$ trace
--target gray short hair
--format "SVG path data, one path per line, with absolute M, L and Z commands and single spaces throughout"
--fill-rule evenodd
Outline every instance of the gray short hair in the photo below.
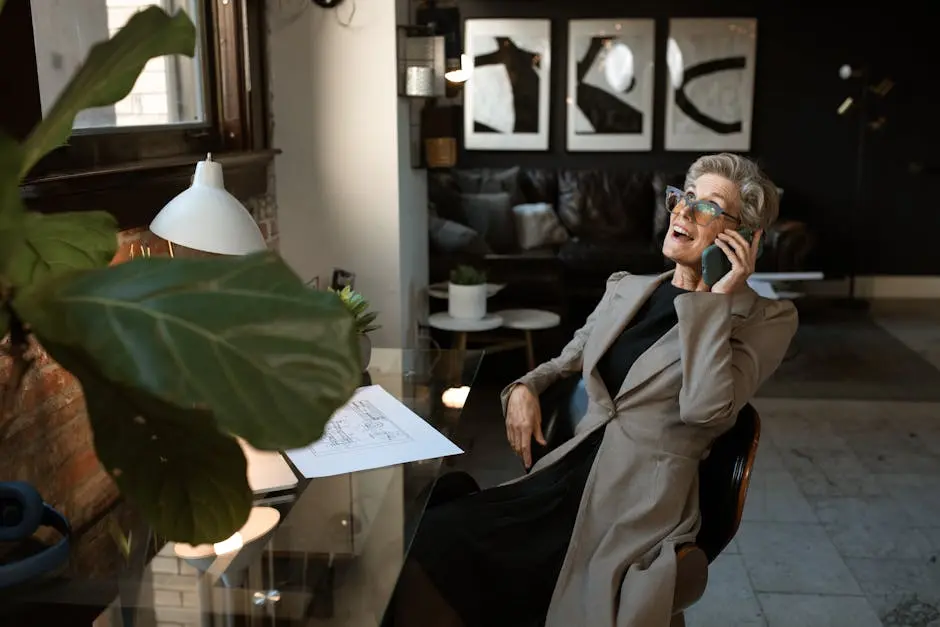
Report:
M 740 215 L 742 226 L 765 229 L 776 221 L 779 211 L 779 190 L 754 161 L 731 152 L 700 156 L 690 167 L 686 176 L 686 188 L 701 176 L 707 174 L 719 175 L 733 182 L 738 188 L 741 200 Z

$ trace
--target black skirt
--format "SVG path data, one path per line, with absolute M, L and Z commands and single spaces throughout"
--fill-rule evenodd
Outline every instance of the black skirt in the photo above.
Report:
M 603 427 L 591 434 L 571 452 L 555 464 L 522 481 L 481 491 L 431 508 L 424 515 L 410 552 L 434 583 L 441 594 L 461 617 L 466 627 L 532 627 L 544 624 L 551 598 L 572 534 L 585 484 L 603 437 Z

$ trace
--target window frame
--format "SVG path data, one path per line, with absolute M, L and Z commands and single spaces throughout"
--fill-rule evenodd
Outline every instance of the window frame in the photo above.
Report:
M 68 144 L 50 153 L 31 171 L 20 190 L 29 207 L 44 212 L 103 208 L 116 216 L 122 229 L 146 225 L 166 202 L 189 184 L 193 165 L 209 153 L 224 165 L 228 189 L 242 199 L 268 192 L 267 171 L 276 152 L 269 147 L 266 94 L 264 0 L 201 0 L 200 28 L 205 42 L 202 57 L 203 81 L 205 85 L 205 123 L 89 130 L 74 134 Z M 8 0 L 0 18 L 0 59 L 17 58 L 0 76 L 0 93 L 13 94 L 0 109 L 0 130 L 22 140 L 41 118 L 41 110 L 30 0 Z

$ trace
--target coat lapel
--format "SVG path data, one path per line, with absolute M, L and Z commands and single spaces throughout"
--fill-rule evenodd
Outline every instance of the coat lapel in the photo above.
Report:
M 638 357 L 632 368 L 628 372 L 626 377 L 614 400 L 614 406 L 621 399 L 674 363 L 680 360 L 681 354 L 679 327 L 677 323 L 646 351 Z M 734 327 L 747 317 L 757 297 L 756 293 L 748 287 L 732 295 L 731 311 L 732 315 L 732 327 Z
M 586 382 L 590 396 L 609 409 L 614 409 L 618 401 L 680 359 L 679 333 L 678 324 L 674 326 L 638 358 L 628 373 L 620 389 L 613 400 L 596 370 L 599 360 L 661 283 L 673 277 L 674 271 L 670 271 L 658 276 L 629 276 L 617 285 L 613 300 L 596 326 L 597 332 L 590 337 L 584 354 L 584 371 L 587 375 Z M 757 296 L 749 287 L 732 296 L 732 325 L 735 326 L 749 315 Z
M 586 381 L 590 395 L 609 408 L 613 408 L 613 402 L 603 382 L 595 370 L 600 358 L 608 349 L 659 285 L 673 275 L 672 271 L 656 276 L 629 276 L 618 283 L 611 303 L 602 314 L 603 318 L 594 323 L 598 333 L 591 334 L 584 355 L 584 373 L 588 375 Z

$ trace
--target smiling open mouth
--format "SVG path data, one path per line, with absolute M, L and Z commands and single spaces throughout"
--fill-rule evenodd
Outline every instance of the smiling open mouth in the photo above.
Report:
M 686 229 L 679 225 L 673 225 L 671 233 L 673 238 L 683 241 L 691 241 L 694 239 L 691 235 Z

